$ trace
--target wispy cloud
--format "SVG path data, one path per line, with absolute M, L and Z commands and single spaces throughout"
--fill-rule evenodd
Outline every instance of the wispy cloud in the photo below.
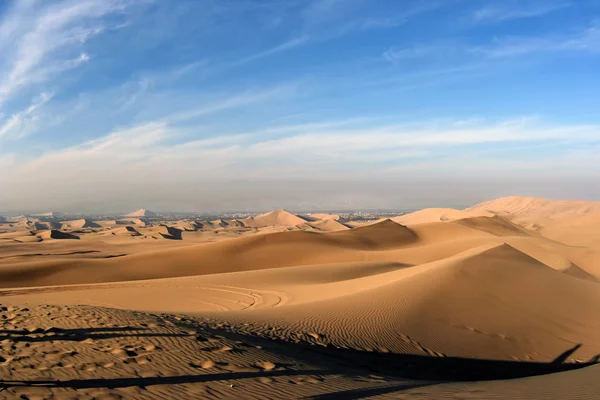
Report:
M 181 174 L 192 179 L 205 179 L 209 177 L 228 176 L 243 174 L 237 167 L 228 169 L 232 165 L 244 164 L 243 171 L 251 171 L 254 160 L 261 160 L 260 165 L 285 161 L 300 170 L 312 162 L 329 162 L 339 167 L 340 162 L 359 162 L 367 160 L 387 161 L 418 157 L 468 146 L 497 143 L 510 144 L 535 142 L 599 143 L 600 125 L 543 126 L 536 118 L 525 117 L 493 123 L 478 122 L 474 119 L 467 124 L 460 122 L 436 126 L 430 124 L 410 128 L 400 125 L 388 125 L 366 128 L 355 128 L 351 121 L 284 127 L 274 127 L 262 131 L 190 141 L 169 146 L 167 140 L 178 134 L 179 127 L 165 120 L 150 122 L 115 131 L 103 137 L 45 155 L 25 165 L 27 172 L 37 177 L 57 169 L 63 170 L 67 173 L 80 175 L 80 180 L 85 180 L 85 174 L 79 173 L 76 166 L 85 161 L 87 174 L 91 168 L 98 171 L 94 174 L 110 176 L 120 169 L 119 175 L 130 179 L 133 173 L 139 179 L 147 180 L 166 165 L 170 167 L 162 173 Z M 187 162 L 201 159 L 203 163 L 190 171 Z M 272 132 L 295 132 L 291 135 L 273 137 Z M 131 171 L 131 161 L 135 161 L 135 171 Z M 143 176 L 136 175 L 138 170 L 143 172 Z
M 318 40 L 329 39 L 353 33 L 367 30 L 386 29 L 395 28 L 403 25 L 412 18 L 424 13 L 432 11 L 441 7 L 443 3 L 436 1 L 403 2 L 401 9 L 394 9 L 388 12 L 375 15 L 369 12 L 373 3 L 365 0 L 316 0 L 308 3 L 301 13 L 304 25 L 303 29 L 308 34 Z
M 34 131 L 38 128 L 39 116 L 37 113 L 41 107 L 53 97 L 53 93 L 46 92 L 37 97 L 30 106 L 23 110 L 12 115 L 4 121 L 0 120 L 0 139 L 6 138 L 15 139 L 21 138 Z
M 259 52 L 250 56 L 241 59 L 233 62 L 227 66 L 240 66 L 248 63 L 268 56 L 286 51 L 305 44 L 309 41 L 309 37 L 306 35 L 304 35 L 299 37 L 295 38 L 273 47 Z
M 493 42 L 487 46 L 472 48 L 470 51 L 492 57 L 509 57 L 537 53 L 566 52 L 577 52 L 600 53 L 600 25 L 595 25 L 577 34 L 571 36 L 537 37 L 522 37 L 512 36 L 495 38 Z
M 525 18 L 537 17 L 572 6 L 570 2 L 555 2 L 551 0 L 547 0 L 541 1 L 537 0 L 529 1 L 522 1 L 516 2 L 506 1 L 491 6 L 487 6 L 479 9 L 473 13 L 473 18 L 478 21 L 500 21 Z
M 393 46 L 381 54 L 382 58 L 394 64 L 403 65 L 414 63 L 441 61 L 464 65 L 481 61 L 481 57 L 492 58 L 507 58 L 534 54 L 572 52 L 600 53 L 600 24 L 596 23 L 588 28 L 570 35 L 548 34 L 541 36 L 495 36 L 486 44 L 472 46 L 466 43 L 438 43 L 416 44 L 405 46 Z
M 176 113 L 165 118 L 169 123 L 180 123 L 184 122 L 222 111 L 247 105 L 291 94 L 295 90 L 296 84 L 284 84 L 276 87 L 263 90 L 250 90 L 224 98 L 216 100 L 213 99 L 210 103 L 191 109 Z
M 430 59 L 434 58 L 438 59 L 454 55 L 460 50 L 455 47 L 444 45 L 412 45 L 405 47 L 392 47 L 390 48 L 382 54 L 383 58 L 393 63 L 398 63 L 423 59 Z
M 26 0 L 15 2 L 13 8 L 6 12 L 0 24 L 0 49 L 3 54 L 1 66 L 2 76 L 0 83 L 0 105 L 18 90 L 31 85 L 42 83 L 54 76 L 90 60 L 90 56 L 82 50 L 84 44 L 92 37 L 102 33 L 105 27 L 100 18 L 122 10 L 128 5 L 127 1 L 109 0 L 100 2 L 89 0 L 76 1 L 67 0 L 44 7 L 41 3 Z

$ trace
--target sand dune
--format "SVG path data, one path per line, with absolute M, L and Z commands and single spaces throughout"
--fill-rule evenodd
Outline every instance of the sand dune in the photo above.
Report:
M 471 212 L 480 212 L 484 211 L 491 212 L 502 215 L 508 215 L 514 220 L 524 225 L 528 225 L 532 227 L 538 227 L 543 226 L 552 221 L 589 214 L 600 213 L 600 202 L 580 201 L 567 200 L 559 201 L 550 201 L 541 199 L 514 196 L 494 200 L 478 204 L 465 210 Z
M 69 233 L 58 231 L 60 230 L 50 230 L 48 231 L 44 231 L 35 235 L 38 237 L 45 240 L 50 239 L 73 239 L 78 240 L 79 238 L 80 237 Z
M 506 244 L 478 247 L 448 258 L 420 265 L 364 262 L 295 267 L 142 282 L 128 289 L 130 284 L 93 288 L 28 295 L 29 302 L 41 297 L 46 301 L 70 302 L 74 300 L 88 302 L 94 298 L 98 305 L 109 303 L 119 307 L 154 310 L 165 307 L 155 295 L 170 305 L 171 311 L 186 311 L 253 308 L 252 314 L 219 314 L 218 318 L 261 336 L 270 335 L 265 325 L 282 332 L 285 340 L 292 340 L 295 332 L 315 332 L 321 342 L 333 346 L 363 350 L 382 349 L 395 353 L 490 358 L 496 359 L 551 360 L 571 343 L 585 343 L 578 357 L 590 357 L 599 352 L 600 317 L 597 311 L 600 298 L 598 284 L 562 274 L 537 260 Z M 559 297 L 555 293 L 570 293 L 569 298 Z M 510 320 L 520 320 L 519 325 L 510 324 Z M 535 288 L 535 296 L 531 296 L 532 284 Z M 210 304 L 202 303 L 210 298 Z
M 330 218 L 331 219 L 326 219 L 315 222 L 306 223 L 307 225 L 318 230 L 323 231 L 330 231 L 328 232 L 347 230 L 351 228 L 344 224 L 337 221 L 336 219 Z
M 127 223 L 124 221 L 114 219 L 112 220 L 104 220 L 94 221 L 94 222 L 102 227 L 107 228 L 112 228 L 117 226 L 118 225 L 124 225 Z
M 542 235 L 560 242 L 575 246 L 582 246 L 586 247 L 593 246 L 600 246 L 600 212 L 598 213 L 588 214 L 559 220 L 548 223 L 540 232 Z
M 0 270 L 1 286 L 8 287 L 107 282 L 208 274 L 223 272 L 271 268 L 329 262 L 359 261 L 365 258 L 364 251 L 370 251 L 376 253 L 381 250 L 394 249 L 416 241 L 416 235 L 407 228 L 388 220 L 379 224 L 342 232 L 321 233 L 297 231 L 253 236 L 209 244 L 101 260 L 83 260 L 76 262 L 70 260 L 24 263 L 3 266 Z M 169 235 L 169 227 L 160 227 L 165 237 Z M 29 271 L 29 275 L 22 272 Z
M 54 240 L 73 235 L 59 230 L 27 231 L 26 227 L 38 221 L 22 219 L 23 227 L 0 233 L 1 326 L 8 344 L 0 356 L 0 378 L 9 396 L 77 396 L 251 398 L 362 398 L 376 395 L 409 398 L 593 398 L 599 389 L 597 361 L 600 350 L 600 251 L 597 239 L 600 220 L 593 204 L 511 198 L 478 205 L 468 210 L 430 209 L 353 228 L 333 216 L 314 214 L 305 219 L 281 209 L 244 220 L 192 221 L 155 221 L 149 226 L 98 223 L 103 229 L 81 231 L 79 240 Z M 67 229 L 82 229 L 90 221 L 82 220 L 68 222 Z
M 311 213 L 310 216 L 316 220 L 334 220 L 338 221 L 340 219 L 339 215 L 334 214 L 316 213 Z
M 260 228 L 260 227 L 273 226 L 287 226 L 292 227 L 306 223 L 308 221 L 285 210 L 281 209 L 256 216 L 247 218 L 242 221 L 245 226 Z
M 136 211 L 123 215 L 123 217 L 133 217 L 137 218 L 148 217 L 156 217 L 157 215 L 158 214 L 143 208 Z
M 116 235 L 137 236 L 141 236 L 141 235 L 134 227 L 130 226 L 126 226 L 124 227 L 120 227 L 115 229 L 109 230 L 111 231 L 106 233 L 108 233 Z
M 102 227 L 98 224 L 94 222 L 87 219 L 78 219 L 80 220 L 65 221 L 61 221 L 62 227 L 62 229 L 72 229 L 93 228 L 98 228 Z
M 137 218 L 122 218 L 117 220 L 116 220 L 118 224 L 129 224 L 139 226 L 146 226 L 146 222 L 144 220 Z
M 60 230 L 62 226 L 60 223 L 52 222 L 43 222 L 39 221 L 41 222 L 34 222 L 33 227 L 36 230 Z
M 470 218 L 478 216 L 493 216 L 494 214 L 484 211 L 472 211 L 474 212 L 458 210 L 447 208 L 428 208 L 408 214 L 393 218 L 393 221 L 407 225 L 410 225 L 433 222 L 450 221 L 459 219 Z
M 501 219 L 495 218 L 487 222 L 468 225 L 459 222 L 422 224 L 409 228 L 389 220 L 375 224 L 344 231 L 319 233 L 315 232 L 295 231 L 251 236 L 205 244 L 154 252 L 128 255 L 122 257 L 102 260 L 83 260 L 76 262 L 70 260 L 30 262 L 4 266 L 0 271 L 3 287 L 93 283 L 198 275 L 315 264 L 367 261 L 397 261 L 409 264 L 420 264 L 442 259 L 481 245 L 490 244 L 509 243 L 539 259 L 556 269 L 567 272 L 572 267 L 568 252 L 560 247 L 546 260 L 543 256 L 549 252 L 544 248 L 553 245 L 534 233 L 528 236 L 515 226 L 513 236 L 507 236 L 507 227 Z M 140 234 L 172 239 L 182 232 L 166 226 L 158 226 Z M 32 277 L 21 272 L 26 269 L 31 270 Z M 484 225 L 484 229 L 478 229 L 477 225 Z M 578 266 L 588 267 L 585 263 Z

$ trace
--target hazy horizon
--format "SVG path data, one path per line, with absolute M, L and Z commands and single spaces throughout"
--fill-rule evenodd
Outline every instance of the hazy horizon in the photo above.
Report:
M 196 213 L 245 212 L 263 212 L 282 208 L 293 211 L 396 210 L 413 210 L 431 207 L 465 208 L 484 201 L 513 195 L 544 198 L 550 200 L 584 200 L 593 201 L 599 199 L 600 191 L 592 182 L 576 181 L 557 188 L 552 180 L 532 182 L 501 182 L 501 188 L 497 188 L 498 180 L 473 180 L 469 179 L 450 183 L 439 180 L 433 181 L 376 182 L 372 181 L 290 182 L 271 182 L 266 186 L 249 181 L 236 181 L 226 185 L 222 183 L 204 184 L 197 192 L 173 190 L 169 199 L 161 200 L 162 187 L 154 188 L 151 195 L 145 192 L 124 194 L 118 201 L 114 199 L 114 193 L 91 192 L 82 198 L 80 203 L 73 202 L 55 203 L 44 201 L 37 197 L 21 202 L 21 208 L 0 209 L 0 213 L 14 214 L 51 212 L 116 214 L 134 211 L 143 208 L 156 212 Z M 232 185 L 236 186 L 228 191 L 220 188 Z M 565 191 L 573 193 L 571 197 L 564 197 Z M 448 189 L 454 190 L 448 194 Z M 240 196 L 240 191 L 246 195 Z
M 0 3 L 0 174 L 0 212 L 118 212 L 145 207 L 158 211 L 208 212 L 237 210 L 418 208 L 430 206 L 462 207 L 493 198 L 516 195 L 561 199 L 600 200 L 600 115 L 597 111 L 600 61 L 600 3 L 591 1 L 393 1 L 339 0 L 241 1 L 56 0 L 47 2 L 14 0 Z

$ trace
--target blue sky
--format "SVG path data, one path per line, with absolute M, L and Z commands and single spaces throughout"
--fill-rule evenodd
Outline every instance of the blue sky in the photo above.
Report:
M 228 209 L 417 207 L 421 205 L 464 205 L 490 197 L 517 194 L 564 198 L 600 199 L 600 190 L 594 184 L 600 176 L 600 0 L 513 0 L 181 0 L 175 1 L 141 0 L 9 0 L 0 2 L 0 211 L 43 210 L 119 211 L 143 206 L 165 210 L 201 211 Z

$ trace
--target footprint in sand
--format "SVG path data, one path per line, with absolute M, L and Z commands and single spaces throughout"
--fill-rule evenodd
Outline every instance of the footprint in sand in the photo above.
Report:
M 214 352 L 212 353 L 217 353 L 228 352 L 234 350 L 232 347 L 225 345 L 218 348 L 214 348 L 204 349 L 207 351 Z
M 93 399 L 98 400 L 118 400 L 123 398 L 123 397 L 117 394 L 98 391 L 96 392 L 92 392 L 91 395 Z
M 144 350 L 148 352 L 155 351 L 157 348 L 157 346 L 153 344 L 145 344 L 143 347 Z
M 254 365 L 266 371 L 274 370 L 273 369 L 277 367 L 276 366 L 275 364 L 269 361 L 266 361 L 262 362 L 258 362 Z
M 92 372 L 96 370 L 97 369 L 97 365 L 93 364 L 82 364 L 78 369 L 81 371 L 88 372 Z
M 66 357 L 70 356 L 74 356 L 78 353 L 74 351 L 65 351 L 53 350 L 47 352 L 43 354 L 43 358 L 48 361 L 53 362 L 57 362 L 62 360 Z
M 206 361 L 192 362 L 191 361 L 190 366 L 197 368 L 207 369 L 215 367 L 215 363 L 211 360 L 204 360 Z
M 322 378 L 321 380 L 313 377 L 298 377 L 290 379 L 290 382 L 298 385 L 307 384 L 313 384 L 322 382 Z
M 233 372 L 239 373 L 240 372 L 256 372 L 260 371 L 256 368 L 241 365 L 237 365 L 225 363 L 223 363 L 218 366 L 221 368 L 228 371 Z
M 111 350 L 110 349 L 110 353 L 116 356 L 120 357 L 124 357 L 125 355 L 125 349 L 115 348 Z

